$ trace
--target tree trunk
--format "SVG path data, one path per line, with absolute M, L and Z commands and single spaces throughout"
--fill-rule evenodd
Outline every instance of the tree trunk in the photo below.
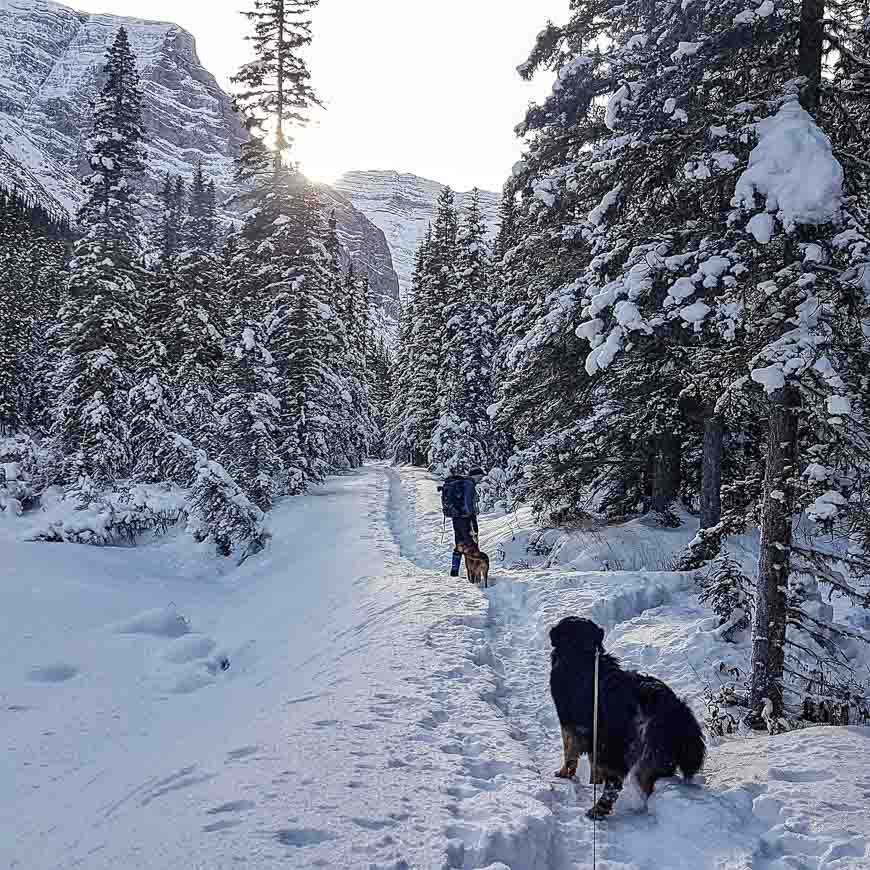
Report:
M 818 109 L 822 67 L 824 30 L 823 22 L 825 7 L 824 0 L 802 0 L 799 48 L 799 75 L 807 78 L 807 85 L 801 94 L 801 103 L 808 112 L 814 112 Z
M 717 525 L 721 518 L 721 476 L 724 430 L 724 425 L 721 417 L 714 415 L 705 418 L 704 427 L 700 515 L 700 527 L 704 529 L 711 528 Z
M 771 401 L 758 574 L 758 582 L 752 631 L 753 640 L 749 722 L 753 727 L 765 727 L 762 711 L 767 700 L 771 701 L 773 718 L 781 715 L 783 708 L 783 679 L 787 594 L 792 536 L 791 487 L 797 471 L 798 435 L 798 395 L 793 388 L 785 388 L 774 393 Z
M 680 439 L 670 432 L 657 437 L 652 473 L 652 490 L 650 510 L 657 513 L 666 513 L 678 497 L 681 479 L 680 474 Z

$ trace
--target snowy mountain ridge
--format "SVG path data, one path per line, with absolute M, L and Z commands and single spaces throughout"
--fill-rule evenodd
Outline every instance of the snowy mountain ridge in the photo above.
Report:
M 99 77 L 107 46 L 120 26 L 126 27 L 139 63 L 143 92 L 143 118 L 147 134 L 148 180 L 154 190 L 167 173 L 187 176 L 199 161 L 223 192 L 232 188 L 234 156 L 245 135 L 230 99 L 199 60 L 193 36 L 176 25 L 110 15 L 82 13 L 48 0 L 0 0 L 0 143 L 9 156 L 37 178 L 50 195 L 73 213 L 82 199 L 78 180 L 84 171 L 84 141 L 90 126 L 92 108 L 100 85 Z
M 194 37 L 176 24 L 81 12 L 48 0 L 0 0 L 0 182 L 27 193 L 51 210 L 75 214 L 83 195 L 79 180 L 86 171 L 84 142 L 89 130 L 106 49 L 120 26 L 126 27 L 139 64 L 143 95 L 143 115 L 148 153 L 146 187 L 154 193 L 168 174 L 189 178 L 200 161 L 224 198 L 234 191 L 235 157 L 245 134 L 231 100 L 198 58 Z M 324 189 L 324 199 L 336 212 L 340 240 L 358 271 L 368 270 L 374 303 L 391 319 L 396 313 L 398 282 L 384 235 L 341 194 Z
M 344 195 L 379 228 L 383 231 L 389 244 L 403 296 L 410 289 L 413 275 L 415 253 L 429 226 L 434 220 L 437 200 L 444 188 L 445 184 L 411 174 L 393 171 L 376 170 L 372 171 L 355 171 L 344 173 L 333 186 Z M 497 228 L 500 194 L 488 191 L 480 191 L 481 212 L 493 238 Z M 456 205 L 461 213 L 469 205 L 471 192 L 456 192 Z

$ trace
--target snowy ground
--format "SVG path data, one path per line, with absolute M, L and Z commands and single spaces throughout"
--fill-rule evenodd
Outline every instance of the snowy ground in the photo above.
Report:
M 484 548 L 494 556 L 495 585 L 486 594 L 447 576 L 451 540 L 443 539 L 434 484 L 426 474 L 377 466 L 329 482 L 310 497 L 285 502 L 273 515 L 274 545 L 238 569 L 217 562 L 180 536 L 134 550 L 19 543 L 22 521 L 1 521 L 0 650 L 0 867 L 181 870 L 238 868 L 472 868 L 546 870 L 591 866 L 590 786 L 554 780 L 561 742 L 547 687 L 549 625 L 567 612 L 589 615 L 608 628 L 607 645 L 628 662 L 663 677 L 696 705 L 719 660 L 745 665 L 714 633 L 715 621 L 697 604 L 686 576 L 664 570 L 688 532 L 661 533 L 638 524 L 558 543 L 558 554 L 529 554 L 523 516 L 484 520 Z M 696 785 L 663 781 L 644 816 L 621 803 L 614 818 L 598 827 L 598 867 L 607 870 L 798 870 L 870 867 L 870 729 L 819 728 L 774 738 L 732 741 L 712 749 L 707 771 Z

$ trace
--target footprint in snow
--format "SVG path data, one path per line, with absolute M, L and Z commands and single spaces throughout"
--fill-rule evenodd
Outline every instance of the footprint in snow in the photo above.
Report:
M 227 759 L 230 761 L 238 761 L 254 755 L 260 751 L 260 746 L 254 745 L 241 747 L 227 752 Z
M 354 817 L 350 819 L 356 825 L 365 829 L 374 831 L 395 826 L 397 822 L 391 819 L 371 819 L 360 817 Z
M 298 848 L 316 845 L 333 840 L 335 836 L 326 831 L 312 828 L 290 828 L 276 831 L 274 834 L 274 839 L 281 844 L 290 847 Z
M 203 826 L 202 831 L 207 833 L 225 831 L 241 824 L 241 820 L 224 819 Z
M 810 769 L 804 770 L 796 770 L 780 768 L 770 768 L 768 776 L 772 780 L 797 783 L 812 782 L 822 782 L 832 779 L 834 775 L 832 772 L 824 770 L 814 770 Z
M 69 664 L 63 663 L 56 663 L 48 665 L 32 668 L 29 672 L 28 677 L 30 681 L 45 683 L 59 683 L 68 681 L 79 674 L 79 669 Z
M 184 664 L 206 658 L 213 652 L 217 644 L 210 636 L 199 634 L 189 634 L 177 638 L 171 642 L 163 652 L 163 658 L 170 663 L 179 664 Z
M 240 812 L 249 810 L 255 808 L 255 803 L 249 800 L 237 800 L 222 804 L 216 807 L 207 810 L 207 814 L 212 815 L 227 813 Z

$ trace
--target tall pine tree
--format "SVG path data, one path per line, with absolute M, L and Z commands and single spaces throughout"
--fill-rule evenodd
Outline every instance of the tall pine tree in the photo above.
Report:
M 84 475 L 100 483 L 110 482 L 130 471 L 128 393 L 134 382 L 139 341 L 141 269 L 138 264 L 135 180 L 142 170 L 141 92 L 134 58 L 125 28 L 120 28 L 108 53 L 104 70 L 105 82 L 95 111 L 93 131 L 87 142 L 90 173 L 84 181 L 86 198 L 77 218 L 82 236 L 76 245 L 70 271 L 67 298 L 60 315 L 59 358 L 55 378 L 57 401 L 54 425 L 55 442 L 63 457 L 63 479 L 71 482 Z

